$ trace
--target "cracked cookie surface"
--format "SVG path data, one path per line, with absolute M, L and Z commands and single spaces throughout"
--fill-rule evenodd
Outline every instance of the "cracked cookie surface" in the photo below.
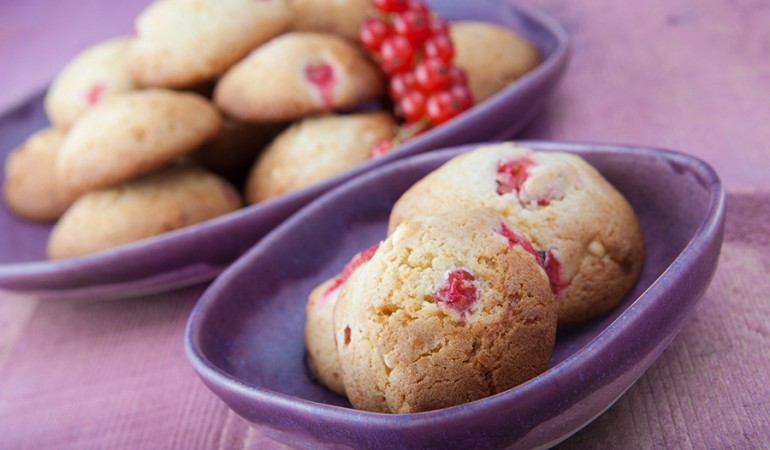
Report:
M 369 262 L 353 273 L 341 289 L 334 313 L 334 331 L 346 394 L 356 408 L 378 412 L 411 413 L 458 405 L 499 393 L 534 377 L 546 369 L 553 348 L 556 328 L 556 308 L 546 274 L 534 255 L 520 243 L 511 241 L 502 228 L 518 234 L 518 230 L 493 209 L 473 208 L 440 216 L 423 217 L 404 222 L 382 243 Z
M 508 143 L 480 147 L 453 159 L 412 186 L 395 204 L 391 214 L 389 228 L 391 232 L 403 221 L 421 215 L 442 214 L 453 210 L 484 206 L 499 211 L 518 228 L 540 254 L 559 307 L 559 325 L 573 325 L 601 316 L 616 306 L 633 286 L 639 275 L 644 257 L 643 237 L 637 217 L 627 201 L 599 172 L 578 156 L 564 153 L 537 152 Z

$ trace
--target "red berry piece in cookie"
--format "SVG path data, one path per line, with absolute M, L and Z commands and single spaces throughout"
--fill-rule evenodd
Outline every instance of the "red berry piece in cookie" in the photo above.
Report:
M 509 243 L 509 248 L 512 248 L 517 245 L 521 246 L 526 251 L 534 256 L 539 265 L 543 265 L 543 256 L 532 245 L 528 239 L 514 232 L 503 223 L 500 223 L 500 230 L 495 230 L 500 234 L 507 238 Z
M 107 85 L 104 83 L 95 83 L 86 91 L 85 96 L 85 100 L 87 105 L 93 105 L 97 103 L 101 98 L 107 89 Z
M 551 288 L 556 298 L 558 298 L 563 291 L 570 285 L 571 281 L 564 278 L 561 262 L 550 249 L 545 255 L 543 265 L 550 282 Z
M 498 195 L 510 193 L 518 193 L 529 176 L 529 168 L 535 165 L 533 160 L 527 156 L 523 156 L 515 159 L 503 160 L 498 163 L 497 171 L 497 182 L 498 186 L 496 191 Z
M 456 269 L 449 272 L 446 276 L 445 284 L 436 292 L 435 297 L 436 301 L 443 304 L 464 316 L 469 315 L 472 307 L 478 300 L 478 291 L 474 276 L 465 269 Z
M 324 107 L 328 109 L 332 109 L 334 100 L 334 87 L 336 84 L 336 77 L 332 66 L 322 61 L 316 61 L 305 66 L 305 76 L 308 81 L 317 88 L 320 94 Z
M 356 269 L 366 262 L 370 260 L 379 247 L 380 243 L 378 243 L 359 253 L 353 257 L 351 261 L 346 264 L 341 272 L 324 292 L 322 298 L 326 299 L 333 293 L 339 290 L 352 273 Z

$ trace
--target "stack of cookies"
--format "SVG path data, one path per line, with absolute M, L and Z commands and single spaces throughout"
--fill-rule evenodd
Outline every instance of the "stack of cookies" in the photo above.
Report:
M 453 406 L 494 395 L 535 377 L 547 369 L 558 327 L 573 326 L 599 317 L 614 308 L 636 283 L 645 255 L 640 223 L 628 202 L 602 175 L 577 155 L 537 152 L 507 143 L 477 148 L 451 160 L 408 189 L 392 208 L 387 239 L 353 258 L 341 274 L 313 289 L 307 302 L 305 338 L 309 371 L 321 384 L 348 398 L 354 407 L 374 412 L 411 413 Z
M 369 0 L 157 0 L 136 18 L 136 35 L 105 41 L 77 55 L 55 78 L 45 98 L 45 110 L 52 126 L 34 134 L 7 158 L 4 197 L 9 208 L 23 218 L 40 221 L 57 221 L 47 249 L 50 258 L 67 258 L 96 252 L 203 221 L 232 211 L 245 203 L 257 203 L 285 194 L 333 176 L 371 158 L 373 144 L 393 137 L 398 129 L 397 120 L 388 110 L 383 75 L 357 44 L 357 33 L 369 10 Z M 539 60 L 533 47 L 503 27 L 480 23 L 458 23 L 453 30 L 458 62 L 467 72 L 473 96 L 482 101 L 534 67 Z M 504 52 L 494 50 L 502 38 L 514 46 Z

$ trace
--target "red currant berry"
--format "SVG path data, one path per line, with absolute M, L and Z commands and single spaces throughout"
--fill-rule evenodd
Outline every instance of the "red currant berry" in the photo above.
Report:
M 462 111 L 469 109 L 473 106 L 473 100 L 472 95 L 468 87 L 464 85 L 455 85 L 450 88 L 450 92 L 455 99 L 460 105 Z
M 422 0 L 408 0 L 408 9 L 412 11 L 419 12 L 427 14 L 430 14 L 430 9 L 428 5 Z
M 456 86 L 467 86 L 468 81 L 464 70 L 457 66 L 452 65 L 449 70 L 448 76 L 450 80 L 451 85 Z
M 385 73 L 391 75 L 397 73 L 403 73 L 409 71 L 415 56 L 415 49 L 411 42 L 406 37 L 399 35 L 395 35 L 386 39 L 382 44 L 380 50 L 380 57 L 381 55 L 380 65 Z
M 426 105 L 426 114 L 428 118 L 435 126 L 443 123 L 458 115 L 462 111 L 460 103 L 449 91 L 443 91 L 432 95 L 428 99 Z
M 372 0 L 372 4 L 374 8 L 384 13 L 400 12 L 407 10 L 410 6 L 410 0 Z
M 454 55 L 454 47 L 452 42 L 448 35 L 442 34 L 429 37 L 424 44 L 424 52 L 427 57 L 431 57 L 438 58 L 448 63 L 451 62 Z
M 432 34 L 429 26 L 430 18 L 428 14 L 418 11 L 408 10 L 397 14 L 393 21 L 393 28 L 397 34 L 407 37 L 412 43 L 417 44 L 423 42 Z
M 364 22 L 359 31 L 359 39 L 364 47 L 373 52 L 379 52 L 383 41 L 392 34 L 392 30 L 390 26 L 382 20 L 370 18 Z
M 374 143 L 370 150 L 370 157 L 375 158 L 379 157 L 383 155 L 392 149 L 392 141 L 386 138 Z
M 449 25 L 445 20 L 438 16 L 433 15 L 430 20 L 429 27 L 431 31 L 431 34 L 436 36 L 441 35 L 449 35 Z
M 419 91 L 414 90 L 409 92 L 400 100 L 399 105 L 403 117 L 409 122 L 417 122 L 425 116 L 426 108 L 426 95 Z
M 419 62 L 414 70 L 417 88 L 426 93 L 442 91 L 448 89 L 451 85 L 451 80 L 449 76 L 450 65 L 441 59 L 437 58 L 426 58 Z
M 415 77 L 413 72 L 402 73 L 394 74 L 390 80 L 389 85 L 389 93 L 392 99 L 397 102 L 401 100 L 406 94 L 408 92 L 414 89 L 416 82 Z

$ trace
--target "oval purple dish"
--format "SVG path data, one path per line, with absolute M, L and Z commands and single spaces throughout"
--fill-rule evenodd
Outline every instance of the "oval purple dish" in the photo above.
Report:
M 539 66 L 504 90 L 450 122 L 421 135 L 380 158 L 368 162 L 350 171 L 292 194 L 251 206 L 211 221 L 99 254 L 63 261 L 45 261 L 45 245 L 52 225 L 31 223 L 18 218 L 0 205 L 0 291 L 12 291 L 49 299 L 111 299 L 159 292 L 212 279 L 283 220 L 319 195 L 364 173 L 404 157 L 452 145 L 509 138 L 533 118 L 557 83 L 565 68 L 568 51 L 567 36 L 563 29 L 549 17 L 533 9 L 495 0 L 478 1 L 434 2 L 434 9 L 450 20 L 483 20 L 500 24 L 516 31 L 535 44 L 544 59 Z M 0 117 L 0 161 L 34 131 L 47 126 L 41 95 Z
M 371 172 L 322 196 L 274 230 L 225 272 L 205 292 L 189 319 L 185 341 L 188 357 L 206 385 L 239 414 L 273 438 L 300 448 L 338 447 L 365 448 L 527 448 L 552 445 L 571 435 L 609 407 L 638 379 L 676 335 L 697 304 L 713 275 L 721 246 L 724 220 L 724 191 L 718 176 L 706 163 L 689 156 L 665 150 L 623 146 L 534 142 L 521 142 L 535 150 L 572 152 L 584 157 L 626 196 L 639 216 L 645 237 L 647 257 L 639 282 L 616 309 L 604 317 L 578 327 L 560 331 L 548 371 L 530 381 L 498 395 L 463 405 L 419 414 L 389 415 L 352 410 L 347 401 L 316 384 L 308 375 L 303 359 L 304 308 L 308 293 L 316 285 L 337 273 L 351 255 L 384 238 L 391 205 L 411 184 L 452 157 L 474 147 L 466 146 L 411 157 Z

